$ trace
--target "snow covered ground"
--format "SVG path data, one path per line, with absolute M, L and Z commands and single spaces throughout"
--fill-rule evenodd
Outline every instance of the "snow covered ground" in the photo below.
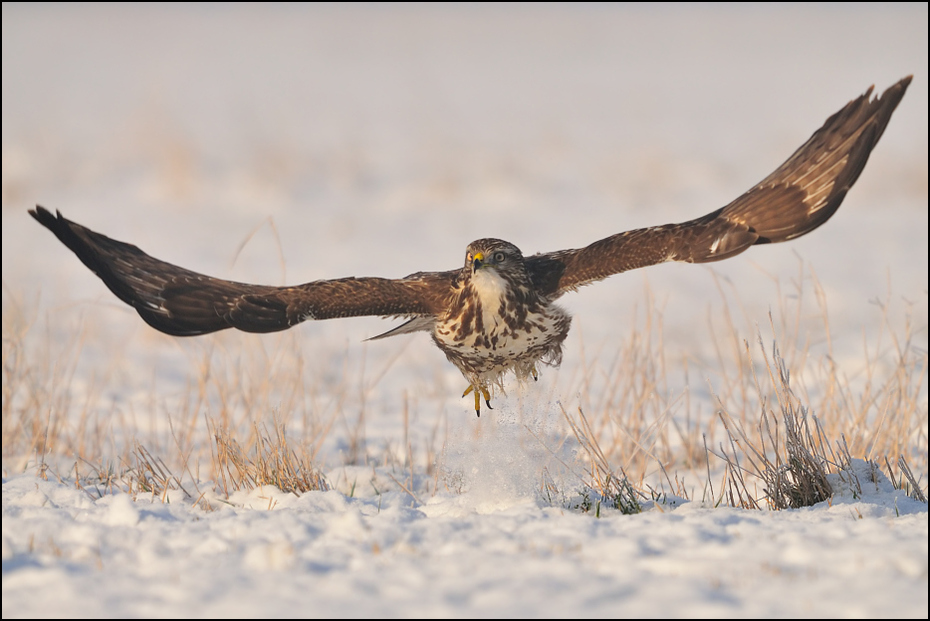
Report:
M 701 616 L 919 617 L 926 606 L 927 544 L 927 506 L 908 499 L 898 501 L 899 514 L 883 503 L 889 493 L 835 500 L 833 505 L 779 513 L 700 507 L 689 503 L 670 512 L 652 511 L 634 516 L 609 515 L 600 519 L 516 499 L 482 513 L 447 495 L 413 507 L 405 493 L 389 492 L 378 497 L 350 498 L 336 491 L 307 493 L 298 498 L 265 488 L 233 499 L 229 509 L 206 514 L 182 502 L 166 504 L 111 494 L 93 503 L 83 492 L 23 475 L 4 481 L 4 616 L 363 616 L 449 616 L 497 618 L 501 616 Z
M 927 618 L 927 508 L 883 481 L 813 507 L 772 513 L 703 505 L 702 473 L 682 472 L 692 502 L 651 505 L 640 515 L 582 513 L 541 497 L 540 472 L 549 472 L 568 495 L 577 491 L 577 446 L 568 440 L 561 412 L 613 402 L 613 357 L 644 325 L 647 287 L 662 319 L 663 402 L 680 425 L 687 404 L 710 420 L 722 382 L 711 363 L 721 339 L 711 328 L 729 307 L 742 337 L 755 342 L 754 325 L 770 340 L 767 313 L 802 290 L 806 301 L 790 346 L 860 384 L 894 358 L 893 335 L 912 325 L 912 349 L 927 355 L 927 269 L 927 6 L 759 7 L 592 6 L 566 7 L 68 7 L 3 5 L 2 213 L 4 369 L 2 616 L 892 616 Z M 544 369 L 539 383 L 495 397 L 495 410 L 475 419 L 460 375 L 422 335 L 362 343 L 393 325 L 377 318 L 311 323 L 277 336 L 226 334 L 191 340 L 171 339 L 149 329 L 25 211 L 38 203 L 156 256 L 211 275 L 271 285 L 350 275 L 397 276 L 456 267 L 468 242 L 489 235 L 513 241 L 526 253 L 580 246 L 620 230 L 688 219 L 722 206 L 771 171 L 842 105 L 874 83 L 879 91 L 910 73 L 915 80 L 856 186 L 832 221 L 809 236 L 710 266 L 666 265 L 613 278 L 563 299 L 575 317 L 561 370 Z M 334 489 L 295 496 L 269 487 L 223 496 L 212 488 L 206 420 L 226 416 L 241 430 L 268 418 L 272 407 L 302 439 L 328 424 L 315 457 Z M 120 469 L 134 438 L 176 470 L 180 446 L 192 451 L 184 486 L 204 494 L 202 503 L 173 491 L 170 502 L 85 486 L 93 465 Z M 37 475 L 35 453 L 7 443 L 11 411 L 47 395 L 68 445 L 49 447 L 47 480 Z M 926 465 L 926 367 L 918 370 L 923 456 Z M 810 271 L 814 271 L 829 313 L 830 339 L 824 335 Z M 820 387 L 813 371 L 796 379 L 813 396 Z M 24 358 L 30 374 L 8 373 Z M 198 402 L 198 381 L 211 382 Z M 864 346 L 882 362 L 870 366 Z

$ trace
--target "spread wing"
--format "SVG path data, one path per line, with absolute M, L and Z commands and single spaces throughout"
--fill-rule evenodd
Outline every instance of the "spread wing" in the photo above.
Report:
M 526 259 L 527 268 L 539 292 L 552 299 L 586 284 L 629 270 L 669 261 L 700 263 L 722 260 L 743 252 L 752 245 L 786 241 L 808 233 L 827 221 L 839 207 L 847 192 L 857 179 L 911 81 L 908 76 L 886 90 L 879 98 L 871 99 L 872 87 L 832 116 L 785 162 L 765 179 L 728 205 L 702 217 L 686 222 L 624 232 L 598 241 L 584 248 L 535 255 Z
M 134 308 L 149 325 L 165 333 L 177 336 L 193 336 L 230 328 L 251 332 L 272 332 L 286 329 L 304 320 L 368 315 L 414 317 L 433 316 L 445 306 L 456 272 L 420 273 L 396 280 L 377 278 L 350 278 L 317 281 L 291 287 L 280 287 L 246 284 L 209 277 L 151 257 L 135 246 L 114 240 L 37 206 L 30 214 L 49 229 L 97 275 L 117 297 Z

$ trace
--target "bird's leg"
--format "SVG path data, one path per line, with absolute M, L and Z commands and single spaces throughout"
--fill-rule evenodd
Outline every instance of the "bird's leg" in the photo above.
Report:
M 487 389 L 483 387 L 476 388 L 474 385 L 469 385 L 469 387 L 463 392 L 463 398 L 474 391 L 475 404 L 475 408 L 477 416 L 480 417 L 480 397 L 483 396 L 489 409 L 493 409 L 489 401 L 490 395 Z
M 534 380 L 534 381 L 538 381 L 538 373 L 536 368 L 534 364 L 530 370 L 532 376 Z
M 480 417 L 480 408 L 479 391 L 475 389 L 474 385 L 469 385 L 463 393 L 463 397 L 467 396 L 470 393 L 474 392 L 475 398 L 475 409 L 478 417 Z

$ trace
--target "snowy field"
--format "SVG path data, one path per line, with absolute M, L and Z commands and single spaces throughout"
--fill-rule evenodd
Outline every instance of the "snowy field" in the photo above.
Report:
M 856 460 L 906 457 L 927 491 L 928 114 L 927 6 L 775 7 L 306 7 L 36 7 L 3 3 L 2 141 L 3 398 L 2 617 L 275 616 L 543 617 L 685 616 L 928 617 L 928 506 L 880 475 L 864 474 L 860 488 L 831 475 L 834 497 L 810 507 L 778 511 L 735 508 L 724 493 L 724 461 L 704 451 L 703 436 L 716 452 L 725 437 L 716 410 L 723 408 L 750 430 L 762 411 L 743 369 L 762 370 L 775 341 L 792 370 L 792 388 Z M 543 368 L 538 383 L 509 385 L 477 419 L 460 374 L 423 334 L 362 342 L 396 324 L 378 317 L 310 323 L 285 333 L 174 339 L 150 329 L 26 211 L 37 203 L 155 256 L 207 274 L 240 281 L 282 285 L 351 275 L 393 277 L 460 266 L 466 244 L 482 236 L 509 239 L 527 254 L 581 246 L 621 230 L 692 219 L 727 203 L 774 169 L 834 112 L 874 83 L 879 92 L 910 73 L 915 79 L 858 182 L 832 220 L 808 236 L 708 266 L 669 264 L 614 277 L 561 299 L 574 316 L 561 370 Z M 289 442 L 324 474 L 329 490 L 292 494 L 268 485 L 233 491 L 218 472 L 213 430 L 223 428 L 245 448 L 277 421 L 286 425 Z M 612 467 L 647 492 L 642 512 L 630 515 L 605 507 L 584 511 L 590 455 L 568 425 L 585 411 Z M 139 446 L 177 480 L 168 490 L 139 491 Z

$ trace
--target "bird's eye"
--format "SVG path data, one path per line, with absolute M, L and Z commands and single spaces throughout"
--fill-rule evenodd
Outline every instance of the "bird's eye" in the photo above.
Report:
M 493 256 L 494 262 L 497 263 L 503 262 L 505 257 L 504 253 L 500 252 L 496 252 Z

